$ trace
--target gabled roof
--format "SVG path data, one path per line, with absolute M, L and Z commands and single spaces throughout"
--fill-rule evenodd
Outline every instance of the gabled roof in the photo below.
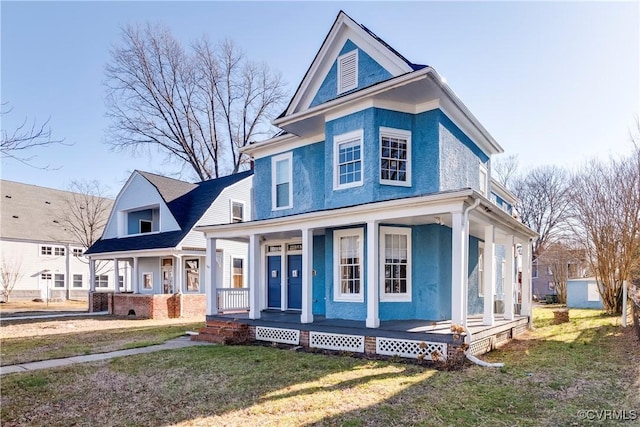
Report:
M 0 238 L 56 243 L 71 243 L 80 244 L 71 232 L 62 227 L 58 221 L 64 217 L 68 201 L 76 193 L 5 180 L 0 180 Z M 107 211 L 112 204 L 112 199 L 106 199 L 109 203 L 106 207 Z
M 346 39 L 355 38 L 361 42 L 358 47 L 366 52 L 380 63 L 384 62 L 385 67 L 393 77 L 421 69 L 427 66 L 412 63 L 366 27 L 356 22 L 343 11 L 340 11 L 338 15 L 315 57 L 298 87 L 287 108 L 276 120 L 296 112 L 300 112 L 309 107 L 309 104 L 319 85 L 324 79 L 329 69 L 338 57 L 338 52 Z
M 146 172 L 135 171 L 147 180 L 156 188 L 180 227 L 180 230 L 109 239 L 101 239 L 85 252 L 85 254 L 93 254 L 128 251 L 155 249 L 174 248 L 182 241 L 224 189 L 252 175 L 254 171 L 250 170 L 219 178 L 196 183 L 190 183 Z

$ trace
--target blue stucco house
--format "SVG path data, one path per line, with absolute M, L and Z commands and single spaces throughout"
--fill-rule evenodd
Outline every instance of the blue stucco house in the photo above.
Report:
M 243 239 L 249 243 L 249 319 L 259 319 L 266 313 L 279 312 L 297 313 L 301 325 L 329 319 L 359 322 L 366 328 L 380 328 L 381 322 L 411 320 L 449 321 L 466 326 L 468 316 L 479 315 L 484 325 L 494 325 L 497 310 L 504 319 L 514 319 L 514 308 L 522 304 L 521 315 L 531 315 L 530 240 L 537 235 L 512 216 L 513 196 L 491 178 L 491 156 L 503 152 L 500 146 L 432 67 L 412 63 L 363 26 L 341 11 L 285 111 L 272 123 L 282 130 L 270 139 L 249 145 L 244 151 L 254 160 L 253 202 L 254 220 L 240 224 L 200 226 L 212 248 L 217 239 Z M 212 290 L 207 313 L 212 317 L 221 310 Z

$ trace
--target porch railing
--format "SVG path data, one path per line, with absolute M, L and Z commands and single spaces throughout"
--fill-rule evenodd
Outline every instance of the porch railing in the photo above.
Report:
M 218 312 L 242 311 L 249 311 L 249 288 L 217 288 Z

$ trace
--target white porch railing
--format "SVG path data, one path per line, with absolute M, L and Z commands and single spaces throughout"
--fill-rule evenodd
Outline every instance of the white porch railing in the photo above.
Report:
M 218 312 L 238 311 L 249 311 L 249 288 L 217 288 Z

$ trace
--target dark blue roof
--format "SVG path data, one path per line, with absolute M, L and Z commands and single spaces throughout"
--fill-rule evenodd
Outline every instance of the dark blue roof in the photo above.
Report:
M 85 252 L 85 254 L 92 254 L 152 249 L 175 248 L 191 230 L 206 211 L 225 188 L 253 174 L 252 170 L 194 184 L 144 172 L 138 172 L 157 188 L 181 229 L 181 230 L 128 237 L 105 239 L 100 239 Z

